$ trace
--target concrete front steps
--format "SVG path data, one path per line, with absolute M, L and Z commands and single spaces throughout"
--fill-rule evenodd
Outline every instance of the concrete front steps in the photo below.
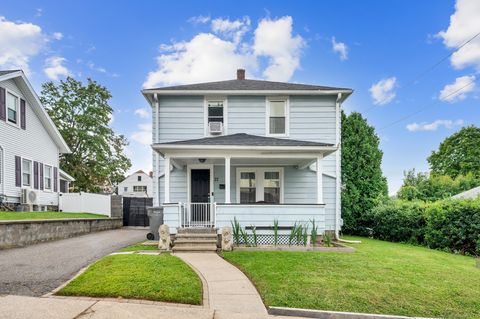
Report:
M 217 249 L 217 230 L 214 228 L 179 228 L 175 237 L 173 244 L 172 251 L 175 252 L 215 252 Z

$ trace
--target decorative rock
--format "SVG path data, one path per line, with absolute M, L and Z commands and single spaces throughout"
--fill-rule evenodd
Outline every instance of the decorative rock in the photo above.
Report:
M 223 251 L 231 251 L 233 248 L 233 242 L 232 231 L 231 227 L 224 227 L 221 229 L 222 237 L 221 247 Z
M 169 230 L 169 226 L 165 224 L 162 224 L 159 228 L 159 243 L 158 248 L 161 250 L 169 251 L 170 250 L 171 242 L 170 234 Z

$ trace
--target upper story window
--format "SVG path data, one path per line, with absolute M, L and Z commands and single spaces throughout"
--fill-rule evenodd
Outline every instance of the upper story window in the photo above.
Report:
M 32 160 L 22 159 L 22 185 L 25 186 L 30 186 L 32 185 L 31 181 L 32 181 Z
M 133 191 L 136 192 L 147 192 L 147 186 L 140 185 L 136 185 L 134 186 L 133 187 Z
M 142 179 L 142 177 L 141 176 L 137 176 L 137 181 L 141 181 Z
M 267 100 L 267 135 L 288 136 L 288 104 L 286 98 L 271 98 Z
M 213 97 L 205 99 L 205 136 L 226 134 L 227 119 L 226 104 L 226 98 Z
M 18 97 L 8 92 L 6 97 L 7 117 L 8 122 L 15 124 L 19 123 L 18 122 L 19 97 L 18 99 Z
M 124 187 L 124 192 L 127 192 L 128 191 L 128 187 Z
M 208 102 L 207 100 L 208 117 L 207 121 L 208 123 L 213 122 L 224 122 L 224 101 L 220 100 L 209 100 Z

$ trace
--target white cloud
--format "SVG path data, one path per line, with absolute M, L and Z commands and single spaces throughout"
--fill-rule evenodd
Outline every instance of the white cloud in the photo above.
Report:
M 283 17 L 276 20 L 266 19 L 261 20 L 254 33 L 253 43 L 244 39 L 250 25 L 250 19 L 246 17 L 241 20 L 234 20 L 216 19 L 212 20 L 211 28 L 213 33 L 200 33 L 194 36 L 191 40 L 160 45 L 160 54 L 157 58 L 157 69 L 148 73 L 147 78 L 143 86 L 149 88 L 161 85 L 167 85 L 224 80 L 234 78 L 236 69 L 243 68 L 247 70 L 247 76 L 252 77 L 258 67 L 260 58 L 267 57 L 268 63 L 262 74 L 267 80 L 288 81 L 300 64 L 300 54 L 306 42 L 299 35 L 293 36 L 292 31 L 292 17 Z
M 455 82 L 451 84 L 446 85 L 440 92 L 439 99 L 442 101 L 453 103 L 458 101 L 463 100 L 467 97 L 467 94 L 475 89 L 475 85 L 474 81 L 476 79 L 474 75 L 464 76 L 456 78 Z
M 332 44 L 332 50 L 340 55 L 340 59 L 343 61 L 348 59 L 348 48 L 346 44 L 342 42 L 336 42 L 335 36 L 334 38 L 333 36 L 331 40 Z
M 189 22 L 193 24 L 205 24 L 209 22 L 211 20 L 209 16 L 205 16 L 199 15 L 200 16 L 195 16 L 188 19 L 188 23 Z
M 434 121 L 430 123 L 422 122 L 424 123 L 412 123 L 407 125 L 406 127 L 409 131 L 413 132 L 422 131 L 436 131 L 440 126 L 444 126 L 446 128 L 450 129 L 454 127 L 455 126 L 461 126 L 465 123 L 462 119 L 454 121 L 450 120 L 443 120 L 439 119 Z
M 60 32 L 54 32 L 52 35 L 52 37 L 56 40 L 61 40 L 63 38 L 63 34 Z
M 7 21 L 5 17 L 0 16 L 0 38 L 2 43 L 0 46 L 0 67 L 4 69 L 23 69 L 26 74 L 30 73 L 29 65 L 30 59 L 38 54 L 45 46 L 47 42 L 47 38 L 39 26 L 31 23 Z
M 236 43 L 240 42 L 240 41 L 244 35 L 249 29 L 251 22 L 249 17 L 245 17 L 241 20 L 237 20 L 231 21 L 233 20 L 223 19 L 219 18 L 212 20 L 211 24 L 212 32 L 223 35 L 227 38 L 232 39 Z
M 139 131 L 134 132 L 131 136 L 130 138 L 134 141 L 135 141 L 143 145 L 150 145 L 152 142 L 152 124 L 150 123 L 143 123 L 145 124 L 140 124 L 138 125 Z
M 257 56 L 265 56 L 269 58 L 269 65 L 263 72 L 264 77 L 269 80 L 280 81 L 288 81 L 292 76 L 294 72 L 300 65 L 300 56 L 305 43 L 304 39 L 299 35 L 293 36 L 292 32 L 293 26 L 293 20 L 289 15 L 276 20 L 272 20 L 268 18 L 261 20 L 255 32 L 254 44 L 253 48 L 254 52 Z
M 445 45 L 449 48 L 457 48 L 475 35 L 480 31 L 480 1 L 476 0 L 457 0 L 454 13 L 450 18 L 450 24 L 446 31 L 440 31 L 437 35 L 442 38 Z M 471 65 L 480 71 L 480 36 L 479 36 L 451 55 L 451 62 L 454 68 L 461 69 Z
M 47 76 L 50 79 L 56 81 L 62 76 L 66 77 L 70 75 L 71 74 L 70 72 L 64 64 L 66 61 L 66 59 L 62 57 L 58 56 L 53 56 L 47 59 L 46 58 L 44 72 Z
M 36 10 L 35 17 L 41 17 L 43 14 L 43 9 L 41 8 L 37 8 Z
M 394 99 L 396 95 L 395 89 L 396 87 L 396 77 L 392 77 L 383 79 L 376 83 L 372 85 L 369 90 L 372 98 L 375 105 L 382 105 L 390 103 Z
M 134 111 L 134 114 L 140 117 L 141 118 L 148 118 L 150 116 L 150 112 L 145 108 L 139 108 Z

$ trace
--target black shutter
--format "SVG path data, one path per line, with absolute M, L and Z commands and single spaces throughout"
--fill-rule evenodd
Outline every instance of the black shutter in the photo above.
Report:
M 34 189 L 39 189 L 38 176 L 39 178 L 39 169 L 38 162 L 34 161 L 33 165 L 34 175 L 33 173 L 34 178 L 33 183 Z
M 19 156 L 15 156 L 15 186 L 17 187 L 21 187 L 21 159 Z
M 40 184 L 40 190 L 44 190 L 44 167 L 42 163 L 39 163 L 39 171 L 40 181 L 39 186 Z
M 25 100 L 21 99 L 20 100 L 20 124 L 21 128 L 25 130 L 26 128 L 26 104 Z
M 54 167 L 54 192 L 57 192 L 58 188 L 58 168 L 56 167 Z
M 6 121 L 6 92 L 5 88 L 0 87 L 0 120 Z

